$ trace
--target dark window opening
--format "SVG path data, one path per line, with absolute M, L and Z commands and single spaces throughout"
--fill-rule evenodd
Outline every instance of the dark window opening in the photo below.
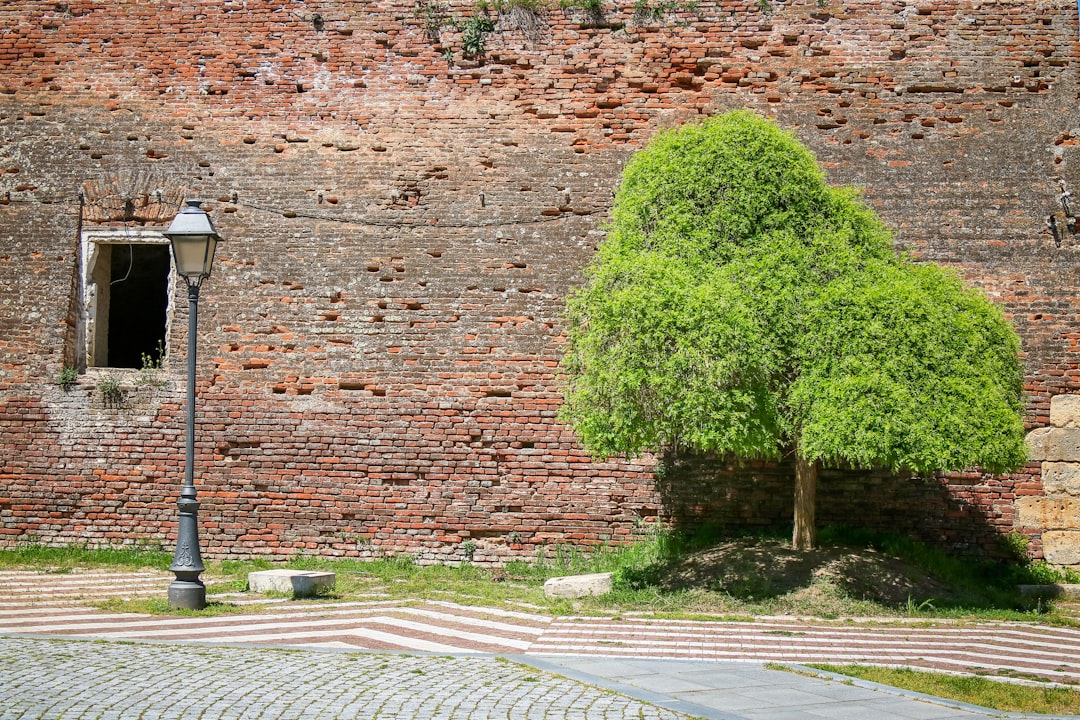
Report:
M 117 244 L 111 246 L 109 264 L 107 345 L 107 366 L 121 368 L 143 368 L 144 356 L 154 363 L 160 363 L 165 345 L 170 259 L 168 244 Z

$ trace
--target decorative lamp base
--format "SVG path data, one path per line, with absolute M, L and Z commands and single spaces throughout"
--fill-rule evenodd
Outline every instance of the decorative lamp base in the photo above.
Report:
M 181 580 L 177 579 L 172 582 L 168 589 L 168 600 L 170 607 L 194 610 L 203 610 L 206 606 L 206 592 L 205 585 L 200 581 Z

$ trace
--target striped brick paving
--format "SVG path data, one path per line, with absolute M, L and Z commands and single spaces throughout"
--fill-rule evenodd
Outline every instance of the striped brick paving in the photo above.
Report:
M 530 654 L 602 654 L 615 656 L 801 663 L 854 663 L 928 668 L 947 672 L 1031 675 L 1071 684 L 1080 683 L 1080 629 L 1005 623 L 901 622 L 886 623 L 869 621 L 837 623 L 783 618 L 763 618 L 753 622 L 698 622 L 645 619 L 562 618 L 555 621 L 529 649 Z
M 928 668 L 947 672 L 1038 677 L 1066 684 L 1080 684 L 1080 629 L 1016 623 L 829 621 L 769 617 L 747 622 L 666 620 L 631 616 L 621 618 L 561 617 L 498 608 L 470 607 L 454 603 L 378 600 L 347 602 L 278 602 L 248 613 L 203 617 L 171 617 L 103 612 L 88 605 L 107 597 L 163 596 L 172 576 L 158 573 L 101 573 L 57 574 L 26 572 L 0 572 L 0 581 L 8 592 L 0 607 L 0 635 L 22 635 L 331 647 L 434 652 L 562 656 L 566 655 L 758 662 L 818 663 L 857 663 Z

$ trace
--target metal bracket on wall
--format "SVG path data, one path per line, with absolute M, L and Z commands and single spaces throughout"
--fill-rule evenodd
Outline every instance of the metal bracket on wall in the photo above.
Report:
M 1072 198 L 1072 194 L 1066 187 L 1063 181 L 1060 180 L 1061 192 L 1057 198 L 1062 210 L 1046 217 L 1046 225 L 1050 230 L 1054 239 L 1056 248 L 1061 246 L 1063 232 L 1067 229 L 1071 236 L 1076 236 L 1078 232 L 1078 220 L 1071 210 L 1070 202 Z

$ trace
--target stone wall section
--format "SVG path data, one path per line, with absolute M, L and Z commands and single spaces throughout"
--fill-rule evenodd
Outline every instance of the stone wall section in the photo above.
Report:
M 1021 527 L 1042 529 L 1042 546 L 1045 560 L 1056 565 L 1080 567 L 1080 395 L 1060 395 L 1052 398 L 1050 408 L 1050 426 L 1033 430 L 1028 437 L 1032 460 L 1041 462 L 1042 481 L 1045 495 L 1038 497 L 1024 497 L 1017 500 L 1017 525 Z
M 60 372 L 79 358 L 78 269 L 83 228 L 164 225 L 184 196 L 202 196 L 225 240 L 200 305 L 197 471 L 206 546 L 211 556 L 413 553 L 425 560 L 460 559 L 467 540 L 482 563 L 535 555 L 561 543 L 592 545 L 625 541 L 676 509 L 653 480 L 654 457 L 592 461 L 557 417 L 561 394 L 562 308 L 598 244 L 620 169 L 631 153 L 664 127 L 739 106 L 772 116 L 814 149 L 833 182 L 855 184 L 894 229 L 898 247 L 952 267 L 999 302 L 1022 334 L 1031 429 L 1050 424 L 1051 398 L 1080 391 L 1080 230 L 1061 192 L 1080 188 L 1077 14 L 1074 0 L 828 1 L 655 3 L 604 2 L 600 18 L 550 2 L 532 20 L 499 15 L 479 57 L 465 57 L 461 28 L 478 11 L 474 3 L 406 0 L 283 2 L 220 0 L 178 4 L 15 1 L 0 4 L 0 534 L 6 542 L 169 543 L 181 470 L 187 302 L 176 290 L 162 387 L 142 387 L 121 373 L 131 393 L 120 407 L 102 404 L 93 369 L 68 393 L 55 384 Z M 951 546 L 985 550 L 997 534 L 1022 528 L 1038 555 L 1043 526 L 1017 522 L 1018 498 L 1046 499 L 1041 460 L 1012 476 L 990 477 L 975 473 L 925 480 L 835 474 L 823 490 L 823 516 L 906 528 Z M 788 516 L 789 480 L 777 465 L 739 475 L 764 502 L 736 503 L 732 488 L 708 483 L 686 508 L 710 508 L 723 523 L 752 526 Z

